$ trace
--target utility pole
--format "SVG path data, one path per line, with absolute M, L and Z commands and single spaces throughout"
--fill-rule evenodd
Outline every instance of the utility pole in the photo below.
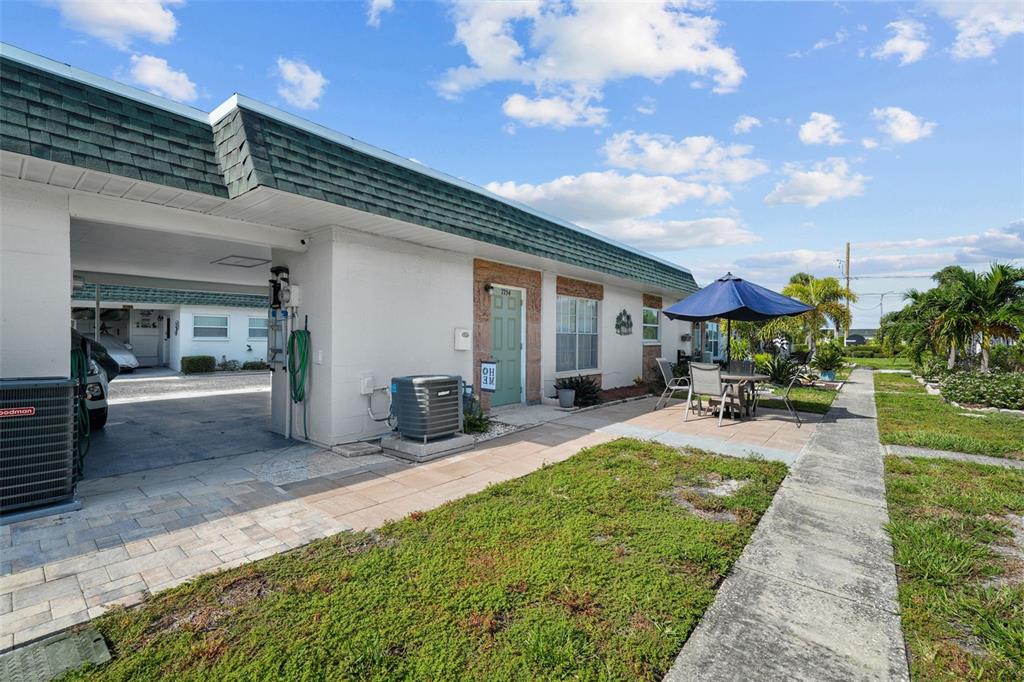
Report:
M 851 243 L 846 241 L 844 267 L 847 293 L 850 291 L 851 281 L 850 267 L 851 249 Z M 850 322 L 845 327 L 849 327 L 852 323 L 852 319 L 850 309 L 850 301 L 848 295 L 846 298 L 846 307 L 847 317 Z M 845 348 L 848 337 L 849 328 L 844 328 L 843 334 L 844 344 Z

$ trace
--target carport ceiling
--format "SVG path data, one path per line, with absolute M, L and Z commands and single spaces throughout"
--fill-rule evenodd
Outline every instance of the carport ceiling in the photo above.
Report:
M 260 263 L 271 259 L 271 249 L 226 241 L 113 225 L 74 220 L 71 225 L 71 261 L 74 270 L 89 271 L 184 280 L 249 285 L 265 285 L 269 276 L 269 263 Z

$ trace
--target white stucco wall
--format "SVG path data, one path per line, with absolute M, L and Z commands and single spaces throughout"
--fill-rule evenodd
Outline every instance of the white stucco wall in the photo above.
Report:
M 325 443 L 341 443 L 387 431 L 388 426 L 373 421 L 368 414 L 369 398 L 359 392 L 362 377 L 373 376 L 373 412 L 384 417 L 389 406 L 386 391 L 393 376 L 434 373 L 460 375 L 471 382 L 472 352 L 454 350 L 454 331 L 456 327 L 472 329 L 473 291 L 472 257 L 335 228 L 312 235 L 308 253 L 274 252 L 274 265 L 288 265 L 292 283 L 302 287 L 302 306 L 297 317 L 301 322 L 308 314 L 312 348 L 308 406 L 311 439 Z M 283 372 L 275 372 L 272 428 L 281 432 L 287 407 L 287 375 Z M 301 436 L 301 409 L 292 408 L 293 434 Z
M 602 385 L 605 389 L 632 385 L 636 377 L 642 375 L 643 370 L 642 309 L 642 292 L 638 290 L 629 290 L 608 286 L 604 286 L 604 300 L 600 307 L 600 349 Z M 620 335 L 616 333 L 615 326 L 616 317 L 624 309 L 628 311 L 633 321 L 632 333 L 628 335 Z
M 224 357 L 242 362 L 265 359 L 267 346 L 266 339 L 253 339 L 248 336 L 248 318 L 266 318 L 266 311 L 262 309 L 210 306 L 184 306 L 180 308 L 178 339 L 174 338 L 172 323 L 172 358 L 194 355 L 213 355 L 219 363 Z M 228 339 L 197 338 L 192 335 L 195 315 L 228 316 Z M 177 345 L 177 356 L 173 353 Z
M 70 336 L 68 308 L 71 293 L 70 220 L 67 191 L 34 186 L 4 178 L 0 183 L 0 377 L 68 377 L 70 370 Z
M 336 291 L 339 295 L 335 303 L 335 378 L 340 400 L 333 415 L 333 430 L 343 438 L 382 429 L 367 416 L 368 397 L 359 394 L 361 376 L 373 375 L 375 388 L 387 388 L 391 377 L 413 374 L 458 374 L 472 384 L 472 350 L 455 350 L 455 328 L 473 329 L 473 259 L 467 255 L 426 248 L 351 232 L 341 232 L 336 251 Z M 381 391 L 374 395 L 374 410 L 381 414 L 386 413 L 387 398 Z

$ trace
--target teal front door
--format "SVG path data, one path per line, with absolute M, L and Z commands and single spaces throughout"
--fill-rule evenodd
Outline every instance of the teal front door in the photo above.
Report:
M 522 390 L 522 291 L 495 286 L 491 293 L 491 311 L 492 327 L 491 331 L 492 347 L 491 355 L 496 362 L 496 384 L 492 399 L 492 405 L 496 406 L 521 402 Z

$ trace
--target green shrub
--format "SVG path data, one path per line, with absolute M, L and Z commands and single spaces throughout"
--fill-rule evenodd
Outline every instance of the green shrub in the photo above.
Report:
M 181 372 L 184 374 L 209 373 L 214 371 L 216 366 L 216 361 L 214 357 L 205 355 L 198 355 L 196 356 L 183 356 L 181 360 Z
M 833 372 L 841 368 L 844 364 L 843 349 L 838 342 L 833 341 L 819 346 L 816 351 L 814 356 L 811 361 L 811 366 L 820 372 Z
M 927 359 L 923 365 L 915 367 L 916 372 L 922 376 L 926 381 L 931 382 L 941 381 L 944 377 L 948 376 L 951 372 L 947 367 L 947 359 L 933 356 Z
M 974 372 L 954 372 L 947 375 L 940 383 L 940 390 L 945 398 L 962 404 L 1011 409 L 1024 410 L 1024 374 L 997 372 L 986 373 Z
M 265 370 L 269 368 L 269 365 L 264 360 L 260 359 L 261 360 L 256 360 L 248 361 L 244 362 L 241 367 L 242 370 Z
M 792 379 L 798 372 L 799 366 L 793 359 L 786 357 L 781 355 L 770 356 L 760 364 L 757 365 L 757 369 L 764 374 L 768 375 L 771 382 L 780 385 L 788 385 Z
M 586 407 L 600 404 L 603 400 L 600 385 L 593 377 L 579 375 L 575 377 L 568 377 L 556 380 L 554 387 L 556 391 L 560 389 L 571 389 L 575 390 L 575 396 L 574 405 L 577 407 Z
M 491 420 L 484 412 L 476 394 L 469 394 L 463 393 L 463 432 L 467 434 L 475 434 L 484 433 L 488 431 L 491 425 Z
M 1006 372 L 1024 372 L 1024 342 L 1018 341 L 1014 346 L 993 346 L 990 351 L 990 357 L 989 361 L 991 369 Z

